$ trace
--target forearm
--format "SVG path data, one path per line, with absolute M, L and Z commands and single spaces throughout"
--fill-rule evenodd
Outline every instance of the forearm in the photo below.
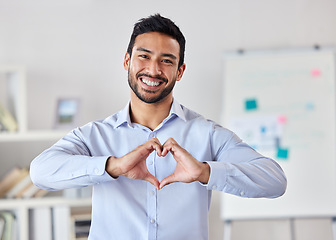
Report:
M 93 157 L 81 155 L 73 155 L 51 148 L 41 154 L 32 161 L 30 168 L 30 172 L 31 178 L 35 185 L 41 188 L 49 190 L 60 190 L 68 188 L 77 188 L 95 184 L 104 181 L 111 179 L 105 172 L 106 156 L 97 157 Z
M 287 183 L 286 176 L 278 163 L 273 160 L 262 155 L 246 144 L 232 132 L 219 126 L 215 126 L 212 136 L 214 161 L 207 162 L 211 168 L 211 174 L 208 185 L 208 189 L 215 189 L 228 193 L 244 197 L 262 197 L 273 198 L 283 195 L 286 189 Z
M 221 191 L 243 197 L 259 197 L 274 198 L 283 195 L 286 189 L 287 181 L 283 171 L 277 163 L 270 159 L 265 158 L 261 158 L 250 162 L 236 164 L 223 162 L 209 162 L 211 169 L 211 174 L 208 185 L 209 189 L 213 189 Z

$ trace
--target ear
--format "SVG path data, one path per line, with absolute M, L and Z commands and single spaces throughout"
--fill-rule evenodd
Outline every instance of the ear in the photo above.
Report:
M 180 66 L 178 70 L 177 75 L 176 81 L 180 81 L 186 68 L 186 64 L 184 64 Z
M 127 72 L 129 70 L 130 62 L 130 54 L 126 52 L 124 59 L 124 64 L 123 62 L 124 68 Z

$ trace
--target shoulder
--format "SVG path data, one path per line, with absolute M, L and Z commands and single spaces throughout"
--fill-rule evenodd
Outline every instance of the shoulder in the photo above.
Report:
M 194 124 L 200 127 L 202 127 L 200 126 L 206 127 L 211 131 L 219 131 L 217 130 L 224 131 L 230 131 L 218 123 L 210 119 L 206 118 L 202 115 L 182 105 L 181 106 L 182 109 L 187 123 L 192 124 Z
M 98 133 L 115 131 L 118 127 L 119 126 L 126 122 L 127 124 L 127 121 L 122 121 L 120 117 L 120 115 L 121 111 L 109 116 L 104 119 L 100 119 L 92 121 L 75 129 L 71 132 L 78 136 L 90 136 L 93 134 Z
M 199 128 L 207 129 L 207 130 L 211 136 L 212 134 L 215 138 L 218 135 L 227 139 L 236 138 L 237 141 L 241 141 L 240 140 L 233 132 L 222 125 L 210 119 L 206 118 L 202 115 L 182 105 L 181 104 L 181 108 L 182 108 L 185 115 L 186 121 L 190 124 L 197 126 Z
M 183 105 L 180 105 L 184 115 L 186 122 L 199 124 L 202 125 L 207 125 L 209 126 L 220 125 L 218 124 L 212 120 L 206 118 L 202 115 L 188 108 Z

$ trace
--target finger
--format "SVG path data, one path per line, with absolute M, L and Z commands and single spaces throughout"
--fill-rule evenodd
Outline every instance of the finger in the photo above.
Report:
M 160 184 L 157 178 L 155 178 L 152 174 L 148 174 L 145 178 L 144 180 L 147 181 L 156 187 L 157 190 L 159 190 L 159 186 Z
M 171 148 L 171 146 L 166 145 L 162 147 L 164 148 L 163 149 L 161 155 L 164 157 L 167 155 Z
M 174 173 L 170 175 L 165 178 L 160 182 L 159 189 L 161 189 L 165 186 L 171 183 L 176 182 L 178 181 L 175 179 L 175 177 Z
M 157 153 L 158 156 L 162 156 L 162 149 L 161 145 L 156 144 L 154 145 L 153 146 L 153 147 Z
M 157 152 L 158 156 L 161 156 L 162 154 L 162 148 L 161 144 L 157 138 L 154 138 L 150 140 L 152 149 L 153 149 Z
M 162 155 L 165 156 L 167 155 L 169 151 L 172 151 L 174 145 L 177 145 L 176 141 L 172 138 L 170 138 L 163 144 L 162 149 L 163 147 Z

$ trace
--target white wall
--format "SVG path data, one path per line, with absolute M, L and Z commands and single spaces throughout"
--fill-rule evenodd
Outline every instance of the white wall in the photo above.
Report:
M 246 50 L 303 47 L 312 46 L 316 44 L 327 46 L 336 45 L 336 0 L 256 0 L 252 1 L 246 0 L 173 0 L 169 1 L 145 0 L 114 1 L 110 0 L 60 0 L 56 1 L 36 0 L 0 0 L 0 64 L 26 65 L 27 69 L 28 89 L 27 95 L 28 117 L 28 129 L 52 129 L 57 97 L 81 97 L 82 108 L 80 114 L 82 124 L 92 120 L 106 117 L 123 107 L 128 101 L 129 93 L 125 71 L 122 66 L 123 59 L 133 25 L 138 19 L 158 12 L 173 19 L 184 33 L 187 40 L 186 53 L 187 69 L 184 78 L 175 87 L 175 96 L 179 102 L 216 121 L 220 121 L 220 112 L 222 81 L 221 57 L 224 51 L 240 49 Z M 218 222 L 219 195 L 215 193 L 211 216 L 211 223 Z M 212 228 L 211 239 L 217 239 L 223 232 L 222 223 Z M 2 159 L 11 159 L 12 152 L 0 146 Z M 240 235 L 236 235 L 238 239 L 246 239 Z M 242 231 L 248 227 L 242 225 Z
M 219 121 L 219 112 L 221 99 L 221 56 L 224 51 L 239 49 L 265 49 L 335 44 L 336 2 L 332 0 L 285 0 L 281 1 L 267 0 L 246 1 L 240 0 L 233 1 L 225 0 L 198 1 L 192 0 L 151 1 L 71 0 L 47 1 L 43 0 L 0 0 L 0 64 L 22 64 L 27 66 L 28 74 L 28 124 L 30 129 L 52 128 L 56 98 L 64 96 L 78 96 L 82 98 L 81 124 L 93 119 L 102 118 L 118 110 L 126 104 L 129 94 L 126 78 L 126 73 L 122 66 L 123 59 L 133 25 L 139 18 L 158 12 L 173 19 L 180 27 L 185 34 L 187 40 L 186 57 L 187 68 L 184 78 L 176 87 L 175 96 L 180 102 L 210 118 Z

